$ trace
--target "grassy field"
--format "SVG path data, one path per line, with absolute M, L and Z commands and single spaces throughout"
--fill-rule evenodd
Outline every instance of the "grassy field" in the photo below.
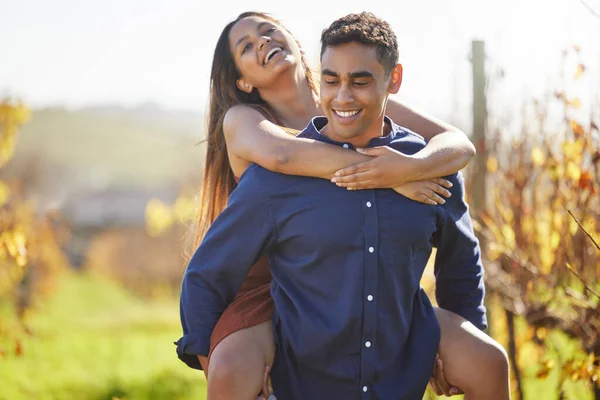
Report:
M 0 362 L 0 399 L 12 400 L 29 399 L 69 399 L 204 399 L 205 383 L 202 373 L 188 368 L 176 358 L 174 342 L 179 336 L 178 304 L 174 301 L 162 302 L 143 301 L 129 295 L 113 285 L 95 278 L 67 275 L 58 292 L 40 311 L 30 318 L 31 336 L 22 337 L 22 356 L 16 356 L 14 339 L 0 338 L 0 349 L 4 349 L 4 355 Z
M 204 400 L 205 381 L 201 372 L 189 369 L 176 358 L 174 342 L 180 335 L 177 301 L 173 300 L 163 301 L 145 301 L 135 297 L 114 284 L 95 277 L 69 273 L 65 275 L 57 292 L 41 309 L 30 317 L 28 323 L 33 335 L 18 334 L 10 330 L 6 310 L 0 314 L 0 400 L 34 399 L 39 400 L 72 399 L 115 400 L 119 399 Z M 525 399 L 548 400 L 559 400 L 558 379 L 560 373 L 556 369 L 544 380 L 535 377 L 538 368 L 536 350 L 524 343 L 519 356 L 523 371 Z M 563 388 L 566 400 L 592 400 L 589 385 L 583 382 L 574 383 L 568 382 Z M 546 354 L 563 360 L 573 353 L 572 343 L 556 333 L 554 341 L 556 348 Z M 15 340 L 18 336 L 22 346 L 22 355 L 16 356 Z M 428 393 L 426 400 L 436 399 Z
M 113 185 L 129 185 L 153 187 L 178 181 L 182 175 L 201 167 L 203 154 L 201 146 L 194 146 L 202 137 L 202 120 L 198 120 L 198 128 L 174 126 L 174 121 L 151 120 L 123 111 L 111 115 L 91 110 L 70 111 L 59 109 L 49 110 L 34 110 L 32 121 L 24 126 L 17 145 L 14 161 L 40 158 L 74 173 L 101 174 Z

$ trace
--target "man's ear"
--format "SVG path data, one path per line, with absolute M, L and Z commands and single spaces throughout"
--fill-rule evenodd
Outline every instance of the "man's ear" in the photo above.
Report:
M 237 87 L 241 90 L 247 93 L 251 93 L 254 87 L 243 79 L 238 79 L 236 82 Z
M 401 64 L 397 64 L 393 69 L 391 72 L 391 79 L 389 88 L 389 92 L 392 94 L 396 94 L 399 90 L 402 82 L 403 72 L 403 68 Z

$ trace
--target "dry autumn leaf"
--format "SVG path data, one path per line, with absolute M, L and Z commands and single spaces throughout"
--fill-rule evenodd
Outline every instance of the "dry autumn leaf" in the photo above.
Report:
M 545 161 L 545 157 L 544 153 L 542 149 L 538 147 L 534 147 L 531 152 L 531 155 L 532 163 L 537 166 L 541 166 L 543 165 Z
M 570 120 L 569 123 L 571 129 L 576 136 L 580 136 L 584 134 L 585 131 L 584 130 L 583 126 L 576 121 L 572 120 Z
M 487 170 L 492 173 L 496 172 L 498 168 L 498 162 L 496 158 L 492 156 L 489 156 L 486 163 Z
M 580 64 L 577 65 L 575 73 L 575 79 L 577 79 L 581 77 L 585 71 L 586 69 L 585 65 L 584 65 L 580 63 Z

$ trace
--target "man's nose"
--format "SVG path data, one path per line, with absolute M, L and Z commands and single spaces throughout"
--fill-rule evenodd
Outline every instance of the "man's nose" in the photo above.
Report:
M 353 95 L 352 91 L 347 84 L 341 84 L 337 92 L 336 97 L 336 101 L 341 105 L 351 103 L 353 100 Z

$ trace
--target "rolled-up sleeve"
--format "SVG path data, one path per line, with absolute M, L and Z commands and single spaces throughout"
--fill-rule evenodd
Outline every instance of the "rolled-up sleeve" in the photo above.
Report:
M 176 342 L 178 357 L 192 368 L 201 369 L 197 356 L 207 356 L 209 352 L 210 338 L 218 319 L 237 293 L 253 264 L 264 254 L 274 239 L 274 227 L 261 183 L 256 174 L 256 168 L 250 166 L 229 198 L 228 205 L 211 226 L 189 263 L 183 278 L 180 299 L 180 317 L 184 335 Z
M 460 173 L 447 178 L 454 184 L 450 190 L 452 195 L 443 206 L 444 215 L 439 224 L 434 243 L 438 248 L 435 260 L 434 270 L 436 278 L 436 296 L 439 306 L 460 315 L 482 330 L 487 328 L 487 321 L 484 303 L 484 271 L 481 259 L 481 253 L 479 242 L 474 233 L 467 203 L 464 199 L 464 179 Z

